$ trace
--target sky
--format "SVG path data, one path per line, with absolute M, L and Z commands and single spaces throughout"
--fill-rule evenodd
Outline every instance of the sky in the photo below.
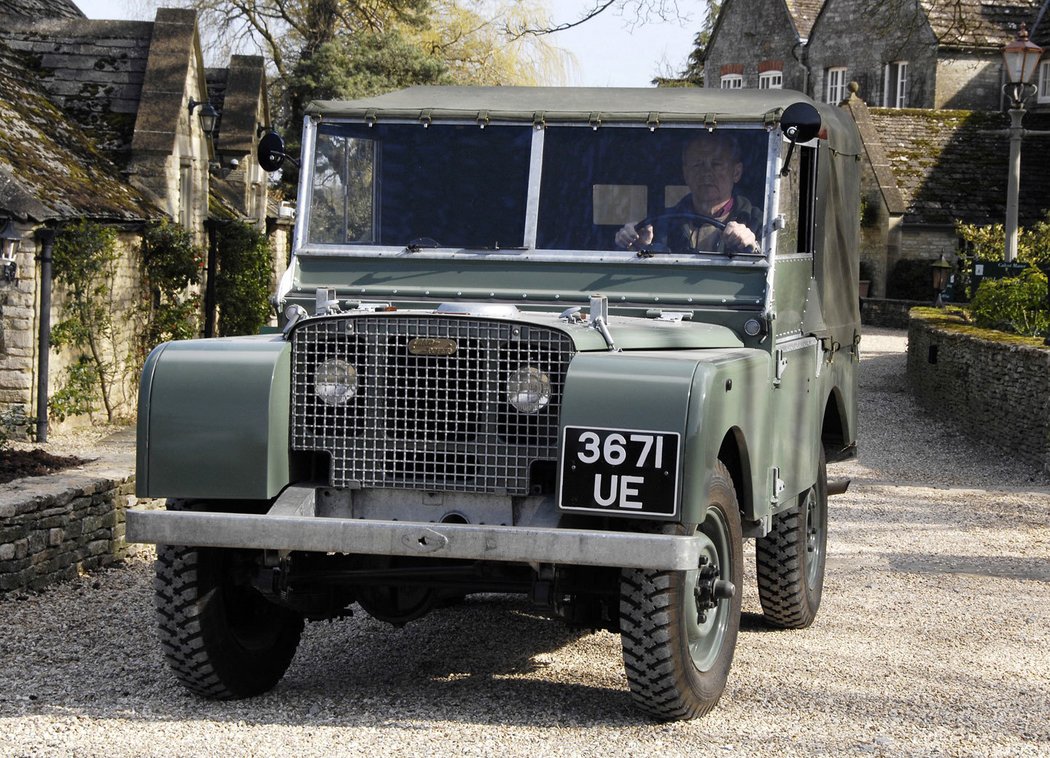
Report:
M 552 43 L 571 52 L 577 65 L 566 83 L 575 86 L 649 86 L 654 76 L 681 71 L 692 48 L 695 35 L 701 24 L 706 3 L 701 0 L 687 0 L 678 4 L 687 19 L 632 25 L 631 19 L 616 15 L 613 8 L 577 28 L 557 33 L 549 38 Z M 144 3 L 139 0 L 73 0 L 83 12 L 91 19 L 133 19 L 152 20 L 155 12 L 144 9 Z M 575 20 L 583 10 L 593 6 L 594 0 L 550 0 L 548 6 L 552 11 L 552 20 L 557 23 Z

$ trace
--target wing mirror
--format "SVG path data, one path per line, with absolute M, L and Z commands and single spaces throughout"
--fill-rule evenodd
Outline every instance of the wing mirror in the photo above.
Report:
M 782 131 L 790 143 L 781 172 L 782 177 L 789 173 L 789 165 L 795 145 L 800 142 L 805 143 L 815 138 L 821 133 L 822 125 L 820 114 L 812 104 L 803 102 L 792 103 L 781 114 L 780 124 Z
M 273 130 L 263 135 L 258 144 L 257 153 L 257 158 L 260 165 L 264 170 L 271 173 L 280 169 L 286 159 L 294 166 L 298 167 L 298 163 L 286 153 L 284 139 Z

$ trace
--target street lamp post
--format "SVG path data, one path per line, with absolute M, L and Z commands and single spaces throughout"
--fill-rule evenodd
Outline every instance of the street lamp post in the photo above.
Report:
M 1022 25 L 1017 38 L 1003 47 L 1002 54 L 1007 81 L 1002 88 L 1010 103 L 1009 113 L 1011 121 L 1009 129 L 1010 148 L 1005 232 L 1006 236 L 1005 261 L 1009 264 L 1016 259 L 1018 231 L 1018 206 L 1020 171 L 1020 149 L 1024 132 L 1022 121 L 1025 112 L 1024 101 L 1035 91 L 1035 85 L 1031 84 L 1043 52 L 1042 48 L 1029 41 L 1026 28 Z

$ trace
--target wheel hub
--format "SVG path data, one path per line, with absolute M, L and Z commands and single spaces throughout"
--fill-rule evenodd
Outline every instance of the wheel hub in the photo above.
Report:
M 717 565 L 709 562 L 704 558 L 699 569 L 694 594 L 697 610 L 697 620 L 701 625 L 707 621 L 707 612 L 715 609 L 720 601 L 731 599 L 735 593 L 735 586 L 732 582 L 721 578 L 721 573 Z

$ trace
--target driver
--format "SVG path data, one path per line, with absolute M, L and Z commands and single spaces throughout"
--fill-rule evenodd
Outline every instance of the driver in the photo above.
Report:
M 682 155 L 684 180 L 690 191 L 681 201 L 642 226 L 627 224 L 617 231 L 615 241 L 619 248 L 647 247 L 653 244 L 664 245 L 672 252 L 691 252 L 697 250 L 717 250 L 721 241 L 726 252 L 743 252 L 756 249 L 756 232 L 761 228 L 762 212 L 745 197 L 733 190 L 744 170 L 739 144 L 731 133 L 704 131 L 686 145 Z M 712 218 L 725 223 L 725 232 L 699 217 Z

